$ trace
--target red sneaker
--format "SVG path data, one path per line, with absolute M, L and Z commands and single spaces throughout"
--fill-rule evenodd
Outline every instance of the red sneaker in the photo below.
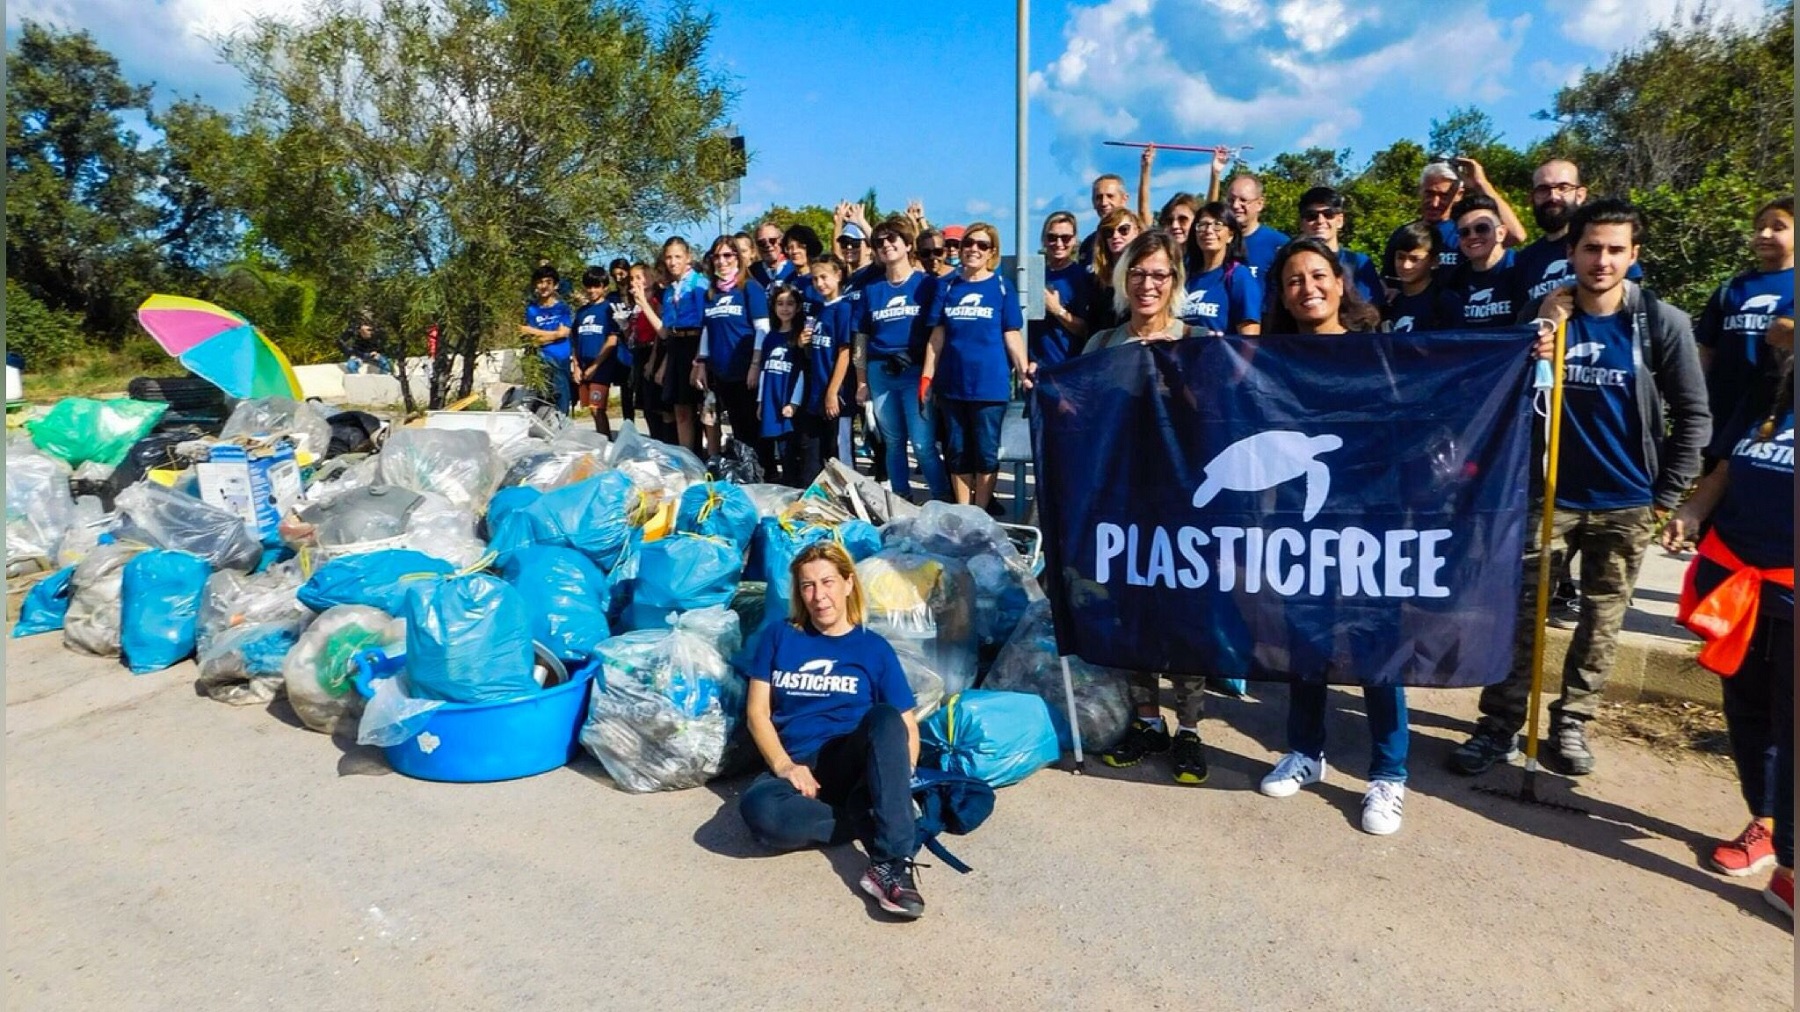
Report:
M 1731 877 L 1747 877 L 1772 867 L 1776 861 L 1771 832 L 1761 821 L 1753 820 L 1736 839 L 1720 844 L 1712 853 L 1711 864 L 1720 872 Z
M 1784 874 L 1777 872 L 1771 879 L 1763 892 L 1763 896 L 1770 905 L 1790 919 L 1794 919 L 1794 880 L 1791 872 Z

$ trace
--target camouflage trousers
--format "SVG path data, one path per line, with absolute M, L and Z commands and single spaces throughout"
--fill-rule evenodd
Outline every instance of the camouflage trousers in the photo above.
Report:
M 1129 694 L 1135 712 L 1138 707 L 1160 706 L 1159 678 L 1168 677 L 1174 689 L 1176 720 L 1180 727 L 1197 727 L 1203 715 L 1205 678 L 1201 676 L 1159 675 L 1154 673 L 1134 672 L 1130 675 Z
M 1569 720 L 1586 721 L 1594 718 L 1601 693 L 1614 662 L 1618 637 L 1656 521 L 1653 509 L 1647 506 L 1605 511 L 1554 510 L 1550 551 L 1553 575 L 1571 554 L 1579 554 L 1580 614 L 1563 665 L 1561 694 L 1550 706 L 1552 725 Z M 1525 725 L 1529 700 L 1536 607 L 1541 507 L 1538 503 L 1530 512 L 1513 664 L 1506 682 L 1484 688 L 1480 701 L 1482 729 L 1504 734 L 1517 734 Z

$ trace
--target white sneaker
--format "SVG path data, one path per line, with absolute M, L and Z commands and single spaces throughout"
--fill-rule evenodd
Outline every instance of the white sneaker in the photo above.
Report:
M 1363 801 L 1362 827 L 1365 832 L 1375 835 L 1390 835 L 1401 829 L 1405 789 L 1404 785 L 1398 782 L 1378 780 L 1371 783 Z
M 1266 796 L 1278 798 L 1291 796 L 1305 786 L 1323 781 L 1327 773 L 1327 766 L 1323 758 L 1314 759 L 1297 752 L 1290 752 L 1279 761 L 1272 772 L 1263 778 L 1259 787 L 1260 792 Z

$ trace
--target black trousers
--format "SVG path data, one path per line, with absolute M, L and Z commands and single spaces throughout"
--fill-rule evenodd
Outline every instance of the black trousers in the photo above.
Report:
M 820 788 L 816 797 L 806 798 L 786 780 L 766 772 L 757 778 L 740 798 L 740 812 L 753 836 L 763 845 L 779 851 L 862 840 L 871 860 L 878 862 L 912 857 L 918 847 L 911 795 L 911 768 L 907 728 L 899 710 L 888 704 L 873 705 L 854 732 L 829 740 L 813 758 L 794 757 L 810 768 Z

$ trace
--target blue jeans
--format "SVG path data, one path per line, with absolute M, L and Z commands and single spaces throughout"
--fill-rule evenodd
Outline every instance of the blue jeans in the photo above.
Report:
M 1410 738 L 1404 688 L 1396 686 L 1365 687 L 1363 691 L 1371 741 L 1371 755 L 1368 779 L 1404 783 L 1407 778 L 1406 764 Z M 1326 742 L 1326 715 L 1328 687 L 1324 684 L 1295 682 L 1289 686 L 1290 700 L 1287 725 L 1289 749 L 1315 759 L 1323 758 Z
M 814 757 L 791 757 L 810 768 L 820 788 L 816 797 L 807 799 L 786 780 L 764 772 L 740 797 L 740 812 L 754 839 L 773 850 L 791 850 L 818 845 L 836 845 L 860 838 L 873 862 L 911 857 L 917 848 L 911 791 L 911 769 L 907 727 L 899 710 L 885 703 L 872 706 L 854 731 L 826 742 Z
M 939 408 L 946 421 L 946 453 L 948 469 L 960 475 L 981 475 L 997 473 L 1000 436 L 1007 404 L 1003 402 L 972 401 L 944 398 Z
M 544 357 L 542 363 L 547 372 L 547 380 L 546 399 L 552 401 L 561 414 L 567 415 L 573 406 L 574 386 L 569 364 L 566 360 L 559 363 Z
M 897 494 L 910 499 L 912 493 L 906 449 L 909 443 L 918 460 L 925 484 L 934 498 L 948 501 L 950 494 L 948 474 L 936 445 L 936 420 L 934 408 L 927 403 L 921 411 L 918 392 L 923 367 L 915 366 L 896 376 L 889 376 L 880 362 L 871 362 L 868 369 L 868 382 L 880 432 L 886 447 L 886 461 L 890 485 Z

